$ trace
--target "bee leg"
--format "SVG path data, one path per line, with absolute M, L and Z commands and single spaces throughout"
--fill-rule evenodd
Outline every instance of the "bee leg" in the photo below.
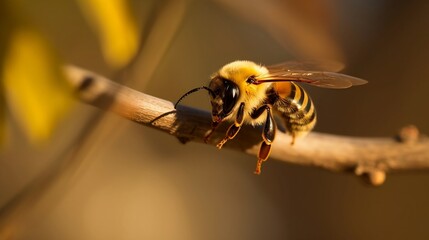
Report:
M 262 163 L 267 160 L 269 155 L 271 151 L 271 144 L 267 144 L 264 140 L 261 144 L 260 149 L 258 154 L 258 158 L 255 171 L 254 173 L 258 175 L 260 175 L 261 171 Z
M 221 149 L 224 144 L 229 140 L 234 138 L 240 130 L 243 123 L 244 117 L 244 106 L 245 106 L 244 102 L 242 102 L 239 107 L 234 124 L 230 126 L 224 138 L 217 144 L 217 148 L 220 149 Z
M 258 118 L 265 110 L 267 113 L 267 115 L 265 123 L 262 134 L 263 142 L 262 142 L 259 150 L 257 163 L 256 165 L 256 169 L 254 173 L 258 175 L 261 173 L 262 162 L 267 160 L 270 154 L 271 150 L 271 145 L 274 140 L 276 128 L 275 122 L 271 112 L 271 107 L 267 105 L 265 105 L 255 110 L 256 111 L 252 114 L 252 118 Z
M 218 122 L 212 122 L 212 127 L 208 134 L 204 137 L 204 142 L 207 143 L 219 124 Z
M 240 126 L 237 126 L 234 124 L 230 126 L 226 134 L 226 136 L 215 146 L 219 149 L 221 149 L 225 143 L 229 140 L 234 138 L 240 129 L 241 128 L 241 124 Z

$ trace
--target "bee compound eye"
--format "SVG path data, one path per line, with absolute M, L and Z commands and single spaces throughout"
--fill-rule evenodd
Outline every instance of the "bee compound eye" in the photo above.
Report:
M 236 104 L 239 96 L 239 90 L 238 86 L 233 83 L 229 81 L 225 81 L 224 85 L 225 87 L 223 99 L 223 110 L 224 114 L 229 114 L 232 110 Z

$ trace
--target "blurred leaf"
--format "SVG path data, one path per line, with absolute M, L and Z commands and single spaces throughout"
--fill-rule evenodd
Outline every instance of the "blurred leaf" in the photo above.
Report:
M 113 66 L 117 67 L 121 67 L 128 63 L 135 55 L 138 49 L 139 37 L 136 25 L 129 8 L 128 1 L 124 0 L 110 0 L 107 2 L 103 0 L 78 0 L 82 10 L 96 30 L 102 43 L 102 49 L 107 62 Z
M 46 41 L 39 33 L 32 29 L 28 28 L 18 28 L 10 34 L 8 50 L 5 57 L 2 71 L 6 101 L 12 113 L 24 128 L 27 135 L 34 142 L 39 142 L 48 139 L 51 134 L 54 127 L 70 107 L 72 100 L 71 88 L 66 82 L 58 65 L 58 61 L 54 56 Z

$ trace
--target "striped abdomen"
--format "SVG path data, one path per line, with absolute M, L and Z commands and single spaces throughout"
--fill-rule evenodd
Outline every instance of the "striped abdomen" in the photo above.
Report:
M 282 83 L 275 83 L 268 93 L 268 100 L 272 105 L 279 115 L 283 117 L 287 131 L 294 137 L 304 135 L 313 129 L 316 122 L 316 111 L 314 105 L 309 96 L 302 87 L 295 83 L 291 82 L 286 82 Z

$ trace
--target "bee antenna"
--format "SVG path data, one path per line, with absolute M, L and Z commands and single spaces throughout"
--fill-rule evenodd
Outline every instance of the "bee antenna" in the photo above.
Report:
M 203 89 L 207 90 L 212 97 L 216 96 L 215 95 L 213 91 L 209 88 L 205 86 L 201 86 L 203 87 L 198 87 L 191 90 L 186 93 L 178 99 L 174 106 L 175 110 L 176 109 L 178 104 L 186 97 L 191 94 L 195 92 Z

